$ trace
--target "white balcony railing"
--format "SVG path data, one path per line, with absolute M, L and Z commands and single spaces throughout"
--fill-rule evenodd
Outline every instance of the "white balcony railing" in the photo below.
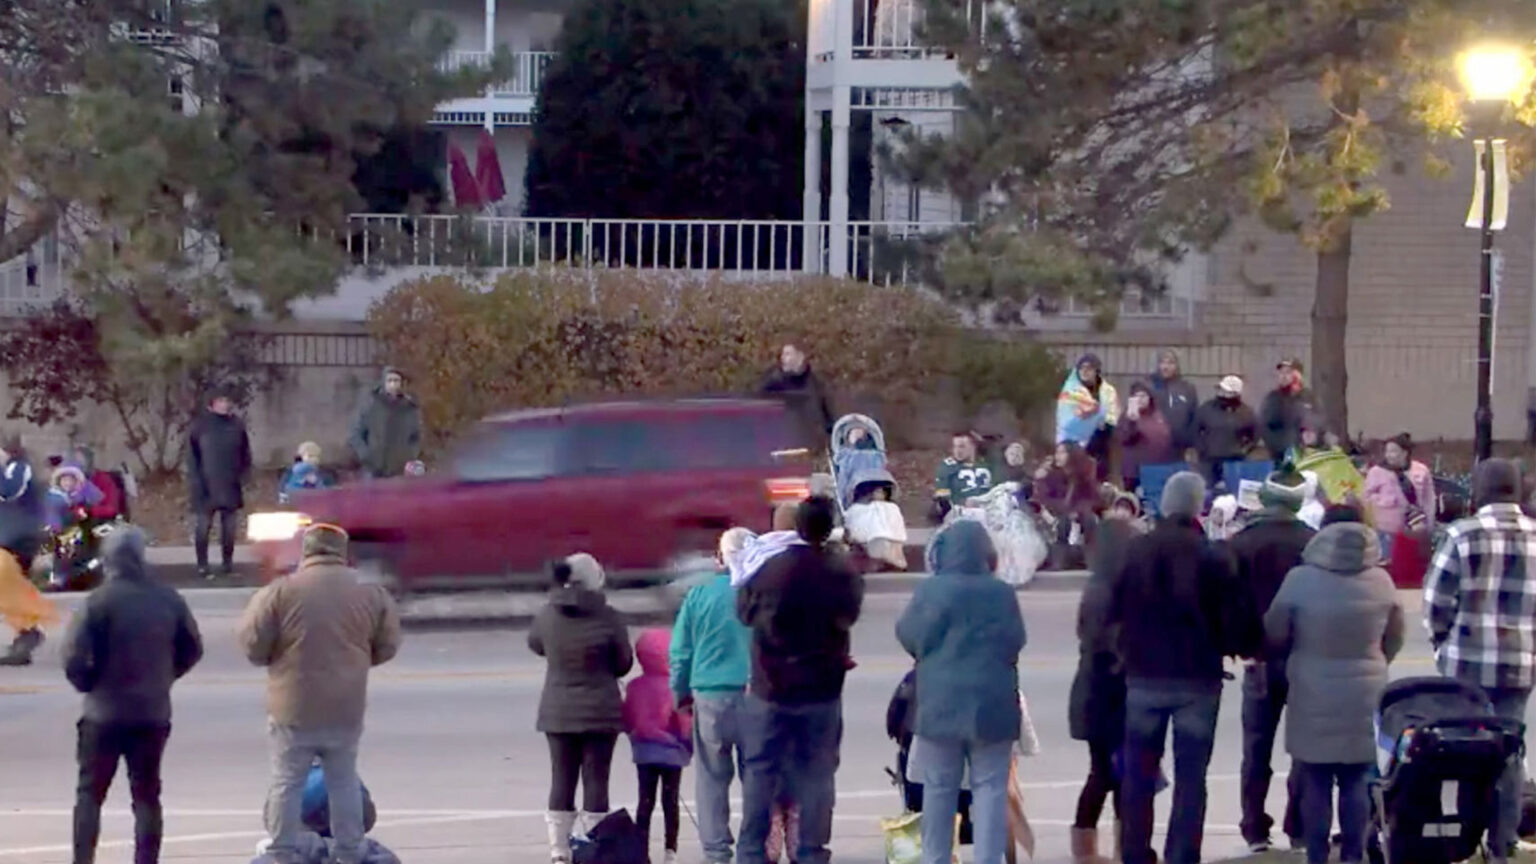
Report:
M 814 60 L 821 62 L 830 61 L 836 49 L 837 16 L 851 13 L 852 32 L 848 34 L 853 59 L 887 60 L 896 59 L 924 59 L 951 56 L 946 49 L 936 47 L 926 38 L 923 0 L 813 0 L 810 9 L 811 40 Z M 973 34 L 979 39 L 985 36 L 987 3 L 983 0 L 959 0 L 960 6 Z
M 541 89 L 546 68 L 555 56 L 554 52 L 513 52 L 514 66 L 513 75 L 509 80 L 493 83 L 490 90 L 492 96 L 508 98 L 519 97 L 536 97 Z M 440 70 L 451 73 L 465 68 L 485 68 L 490 64 L 491 54 L 484 51 L 455 50 L 448 53 L 439 64 Z

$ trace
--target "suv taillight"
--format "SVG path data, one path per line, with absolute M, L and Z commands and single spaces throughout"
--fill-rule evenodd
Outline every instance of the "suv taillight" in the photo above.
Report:
M 795 504 L 808 498 L 810 494 L 810 485 L 809 478 L 799 477 L 777 478 L 766 481 L 766 489 L 770 503 L 776 506 L 782 504 Z

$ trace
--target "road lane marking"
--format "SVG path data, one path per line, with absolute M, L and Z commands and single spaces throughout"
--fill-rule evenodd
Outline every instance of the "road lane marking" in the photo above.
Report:
M 533 810 L 446 808 L 432 809 L 390 809 L 383 812 L 393 819 L 483 818 L 487 819 L 543 817 L 545 813 L 544 809 Z M 166 808 L 165 818 L 240 818 L 250 816 L 259 817 L 259 808 L 246 807 L 229 809 L 184 809 Z M 72 816 L 73 810 L 66 808 L 0 808 L 0 818 L 66 818 Z M 1084 779 L 1025 782 L 1019 784 L 1023 791 L 1040 791 L 1079 788 L 1083 785 Z M 893 785 L 882 788 L 838 792 L 837 800 L 870 800 L 898 794 Z M 103 818 L 132 818 L 131 809 L 103 809 Z M 1241 778 L 1236 774 L 1214 774 L 1206 776 L 1208 782 L 1235 782 Z M 733 797 L 732 803 L 738 807 L 741 803 L 740 797 Z M 695 801 L 685 802 L 691 807 L 697 806 Z

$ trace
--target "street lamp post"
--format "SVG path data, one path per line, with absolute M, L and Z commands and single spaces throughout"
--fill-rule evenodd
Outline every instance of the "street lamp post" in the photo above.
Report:
M 1478 461 L 1490 458 L 1492 446 L 1492 375 L 1495 301 L 1494 294 L 1494 232 L 1502 227 L 1505 215 L 1496 212 L 1496 203 L 1507 208 L 1507 196 L 1497 202 L 1500 190 L 1495 151 L 1505 143 L 1495 137 L 1496 125 L 1506 107 L 1530 82 L 1529 67 L 1524 53 L 1519 48 L 1489 45 L 1469 50 L 1461 58 L 1461 76 L 1468 93 L 1479 159 L 1478 182 L 1481 214 L 1469 214 L 1468 226 L 1480 230 L 1480 274 L 1477 371 L 1477 405 L 1475 413 L 1475 454 Z

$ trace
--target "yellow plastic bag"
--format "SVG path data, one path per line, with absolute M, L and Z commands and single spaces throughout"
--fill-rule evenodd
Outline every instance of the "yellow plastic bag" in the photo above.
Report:
M 921 827 L 922 813 L 908 813 L 898 817 L 880 820 L 880 825 L 884 835 L 886 864 L 922 864 Z M 955 838 L 952 848 L 958 851 L 959 843 L 959 833 L 961 821 L 958 814 L 955 821 Z M 957 851 L 952 854 L 952 864 L 960 864 L 960 859 Z

